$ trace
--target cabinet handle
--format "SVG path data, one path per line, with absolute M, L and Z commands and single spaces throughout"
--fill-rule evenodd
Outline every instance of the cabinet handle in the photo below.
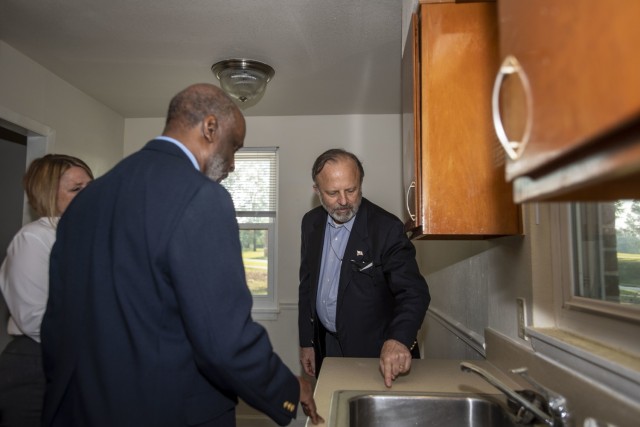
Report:
M 504 60 L 497 74 L 493 88 L 492 99 L 492 113 L 494 128 L 500 143 L 510 159 L 517 160 L 522 154 L 529 139 L 532 125 L 532 102 L 530 85 L 527 76 L 515 56 L 509 55 Z M 510 141 L 506 134 L 501 118 L 500 114 L 499 95 L 502 84 L 506 76 L 512 74 L 516 74 L 520 79 L 525 94 L 527 111 L 526 116 L 525 130 L 521 141 Z
M 409 194 L 411 190 L 416 188 L 416 182 L 412 181 L 406 192 L 406 200 L 405 198 L 406 204 L 406 208 L 408 213 L 411 220 L 415 222 L 416 218 L 415 214 L 411 213 L 411 210 L 409 204 Z

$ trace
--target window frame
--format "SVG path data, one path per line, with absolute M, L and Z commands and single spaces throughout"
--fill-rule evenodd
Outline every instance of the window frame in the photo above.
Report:
M 551 275 L 547 277 L 550 283 L 534 283 L 534 311 L 541 315 L 539 319 L 534 315 L 532 325 L 526 328 L 526 333 L 534 351 L 540 355 L 596 381 L 609 388 L 630 396 L 640 394 L 640 369 L 638 369 L 640 357 L 640 341 L 634 338 L 640 335 L 640 323 L 625 316 L 623 306 L 604 301 L 591 300 L 573 295 L 574 272 L 573 264 L 574 258 L 571 203 L 547 203 L 548 209 Z M 540 205 L 535 203 L 536 216 Z M 546 292 L 550 292 L 553 298 L 548 298 Z M 547 317 L 544 313 L 552 314 L 552 318 Z

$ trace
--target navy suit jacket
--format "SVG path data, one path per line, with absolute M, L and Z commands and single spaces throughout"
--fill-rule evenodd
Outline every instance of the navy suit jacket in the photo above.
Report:
M 238 396 L 282 425 L 287 424 L 295 414 L 299 397 L 299 381 L 273 351 L 266 331 L 251 319 L 252 296 L 246 285 L 238 229 L 232 200 L 226 190 L 200 173 L 178 147 L 168 141 L 152 140 L 140 151 L 125 159 L 104 176 L 94 181 L 74 199 L 59 223 L 57 239 L 52 251 L 50 273 L 50 295 L 42 327 L 42 343 L 47 381 L 43 422 L 44 426 L 228 426 L 235 425 L 235 407 Z
M 419 357 L 416 339 L 430 301 L 428 286 L 420 272 L 415 259 L 415 248 L 404 232 L 403 224 L 398 218 L 363 197 L 346 246 L 341 266 L 336 311 L 336 332 L 345 357 L 379 357 L 384 341 L 394 339 L 407 346 L 415 357 Z M 300 347 L 315 347 L 317 373 L 324 353 L 322 346 L 324 331 L 316 314 L 316 301 L 327 218 L 327 211 L 319 205 L 303 217 L 301 230 L 302 234 L 299 298 L 299 331 Z

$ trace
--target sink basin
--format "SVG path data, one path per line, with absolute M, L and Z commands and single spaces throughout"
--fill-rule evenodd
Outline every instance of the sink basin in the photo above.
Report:
M 332 402 L 332 418 L 331 427 L 406 427 L 410 426 L 449 427 L 512 427 L 516 425 L 506 410 L 506 404 L 503 395 L 487 395 L 456 393 L 452 394 L 438 393 L 409 393 L 337 391 Z

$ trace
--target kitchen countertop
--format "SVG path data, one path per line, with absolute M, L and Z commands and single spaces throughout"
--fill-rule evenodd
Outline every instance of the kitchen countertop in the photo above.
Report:
M 325 423 L 319 425 L 330 427 L 346 427 L 347 423 L 342 418 L 332 423 L 332 411 L 336 412 L 336 402 L 331 402 L 335 391 L 352 390 L 380 392 L 423 392 L 446 393 L 465 393 L 502 395 L 500 391 L 496 389 L 476 374 L 462 372 L 459 367 L 462 360 L 440 359 L 414 359 L 409 374 L 398 377 L 391 388 L 386 388 L 379 370 L 379 358 L 326 358 L 323 362 L 322 369 L 316 385 L 314 396 L 319 414 L 325 419 Z M 472 360 L 470 362 L 486 370 L 508 386 L 516 389 L 522 388 L 505 374 L 486 361 L 482 360 Z M 311 422 L 307 420 L 307 427 L 313 426 Z

